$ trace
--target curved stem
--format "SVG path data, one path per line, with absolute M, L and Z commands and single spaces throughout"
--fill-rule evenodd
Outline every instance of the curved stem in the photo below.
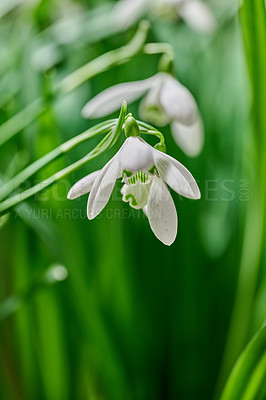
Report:
M 86 64 L 72 73 L 56 84 L 52 92 L 56 95 L 65 94 L 70 92 L 88 80 L 113 67 L 129 61 L 133 57 L 142 51 L 150 25 L 148 21 L 142 21 L 134 37 L 127 45 L 104 54 Z M 41 115 L 46 109 L 44 98 L 38 98 L 3 124 L 0 127 L 0 145 L 2 145 Z
M 34 174 L 64 154 L 65 154 L 74 148 L 78 145 L 87 140 L 98 135 L 106 133 L 114 127 L 116 120 L 110 120 L 103 123 L 97 125 L 80 134 L 57 147 L 50 152 L 27 167 L 12 179 L 4 184 L 0 189 L 0 201 L 7 197 L 10 193 L 29 178 Z
M 63 93 L 67 93 L 73 90 L 89 79 L 105 71 L 110 68 L 121 64 L 126 62 L 141 51 L 146 40 L 147 35 L 149 27 L 148 21 L 142 21 L 139 26 L 138 30 L 133 38 L 127 45 L 122 47 L 118 49 L 112 50 L 108 52 L 89 62 L 65 78 L 55 86 L 55 92 Z
M 51 176 L 47 179 L 25 191 L 5 200 L 4 202 L 0 203 L 0 216 L 10 211 L 14 207 L 27 199 L 49 187 L 53 184 L 66 177 L 71 173 L 75 171 L 79 168 L 100 155 L 113 146 L 117 141 L 122 130 L 126 114 L 127 108 L 126 102 L 123 102 L 120 112 L 120 114 L 114 127 L 102 140 L 93 150 L 81 159 L 67 167 L 63 168 L 62 170 L 57 172 Z M 84 135 L 85 136 L 89 134 L 86 132 L 83 134 L 79 135 L 79 142 L 76 138 L 71 139 L 68 143 L 64 143 L 61 148 L 61 151 L 65 152 L 68 148 L 71 149 L 76 145 L 82 142 L 84 138 L 81 136 Z M 76 144 L 76 139 L 78 142 Z
M 155 136 L 159 138 L 160 140 L 160 144 L 165 145 L 165 139 L 163 134 L 158 130 L 152 126 L 148 124 L 141 121 L 137 121 L 138 125 L 143 128 L 145 128 L 142 130 L 141 128 L 140 132 L 143 134 L 146 134 Z
M 143 52 L 146 54 L 166 54 L 171 58 L 173 59 L 174 57 L 173 46 L 168 43 L 148 43 L 144 45 Z
M 112 133 L 110 132 L 100 143 L 100 144 L 87 155 L 78 161 L 65 168 L 58 172 L 54 174 L 47 179 L 25 191 L 10 198 L 6 200 L 0 204 L 0 216 L 10 211 L 13 207 L 17 205 L 36 194 L 48 188 L 53 184 L 66 177 L 71 173 L 75 171 L 79 168 L 95 158 L 99 155 L 107 150 Z

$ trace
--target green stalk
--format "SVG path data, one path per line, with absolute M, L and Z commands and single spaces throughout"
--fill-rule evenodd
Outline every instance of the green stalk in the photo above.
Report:
M 27 167 L 13 178 L 0 187 L 0 202 L 4 199 L 15 189 L 29 178 L 34 174 L 39 171 L 46 166 L 59 157 L 67 153 L 78 145 L 95 136 L 109 132 L 114 126 L 116 120 L 111 120 L 101 123 L 93 127 L 82 133 L 62 144 L 50 152 Z
M 66 77 L 56 85 L 53 91 L 55 95 L 65 94 L 75 89 L 88 80 L 113 67 L 128 62 L 133 57 L 142 51 L 146 40 L 149 27 L 149 23 L 146 21 L 142 21 L 133 39 L 126 45 L 118 49 L 108 52 L 89 62 Z M 38 98 L 3 124 L 0 127 L 0 145 L 5 143 L 38 117 L 46 110 L 46 105 L 43 98 Z
M 266 161 L 265 157 L 266 147 L 266 115 L 265 111 L 266 103 L 266 82 L 265 78 L 266 64 L 266 16 L 264 0 L 244 0 L 241 12 L 242 31 L 245 45 L 247 62 L 249 70 L 253 103 L 253 125 L 254 159 L 251 164 L 255 165 L 255 174 L 250 173 L 250 179 L 252 183 L 252 190 L 246 212 L 243 240 L 235 301 L 228 333 L 216 394 L 220 393 L 222 387 L 232 366 L 247 342 L 251 326 L 252 313 L 257 283 L 258 274 L 262 256 L 262 247 L 265 235 L 265 221 L 266 177 Z M 246 159 L 246 153 L 242 159 Z
M 145 43 L 149 27 L 149 23 L 146 21 L 142 21 L 140 24 L 136 34 L 133 38 L 127 45 L 122 47 L 118 49 L 112 50 L 106 53 L 91 61 L 75 71 L 71 74 L 62 80 L 55 88 L 55 92 L 66 94 L 75 89 L 86 81 L 99 74 L 115 66 L 120 65 L 126 62 L 132 58 L 132 57 L 141 52 Z
M 124 121 L 125 119 L 127 106 L 125 101 L 122 106 L 118 120 L 112 131 L 107 134 L 103 140 L 89 153 L 78 161 L 63 169 L 54 174 L 47 179 L 25 191 L 5 200 L 4 202 L 0 203 L 0 216 L 7 213 L 14 207 L 36 194 L 46 189 L 55 183 L 66 177 L 84 165 L 88 162 L 94 159 L 103 153 L 114 145 L 118 139 L 123 127 Z M 77 144 L 74 137 L 72 140 L 71 138 L 72 144 L 67 143 L 67 149 L 69 146 L 73 149 L 73 144 L 76 145 L 83 141 L 83 135 L 87 136 L 86 133 L 79 135 L 79 141 Z M 64 146 L 65 144 L 61 145 Z
M 152 126 L 146 123 L 141 121 L 137 121 L 138 125 L 142 128 L 145 128 L 140 130 L 141 133 L 155 136 L 159 138 L 160 140 L 160 144 L 165 145 L 165 139 L 163 134 L 155 128 Z

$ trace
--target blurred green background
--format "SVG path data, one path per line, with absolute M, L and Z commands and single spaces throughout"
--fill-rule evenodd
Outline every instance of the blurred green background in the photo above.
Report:
M 213 35 L 198 34 L 181 21 L 169 21 L 149 16 L 151 27 L 148 38 L 152 42 L 168 42 L 174 47 L 176 76 L 195 95 L 205 126 L 205 145 L 202 154 L 194 159 L 187 158 L 176 145 L 168 128 L 162 129 L 166 139 L 168 153 L 184 164 L 197 180 L 202 194 L 201 200 L 194 202 L 173 194 L 179 217 L 179 230 L 177 240 L 169 249 L 154 237 L 144 216 L 121 201 L 118 184 L 107 207 L 93 222 L 86 219 L 86 196 L 71 202 L 66 199 L 67 192 L 75 181 L 105 164 L 122 142 L 57 185 L 24 203 L 0 220 L 0 399 L 7 400 L 164 400 L 170 399 L 197 400 L 218 399 L 232 366 L 248 341 L 264 321 L 266 313 L 266 280 L 263 242 L 264 234 L 264 204 L 256 194 L 262 180 L 258 171 L 264 148 L 257 145 L 252 115 L 252 95 L 236 1 L 214 2 L 210 3 L 220 26 Z M 14 1 L 0 0 L 0 124 L 5 122 L 39 96 L 45 99 L 46 111 L 0 147 L 0 182 L 6 182 L 26 166 L 61 143 L 94 125 L 95 121 L 85 121 L 80 114 L 82 107 L 94 95 L 113 84 L 147 78 L 157 72 L 159 56 L 138 55 L 128 62 L 100 74 L 67 95 L 55 98 L 49 89 L 60 79 L 97 56 L 127 43 L 135 33 L 136 26 L 121 32 L 110 18 L 111 1 L 57 0 Z M 83 156 L 99 142 L 93 138 L 39 173 L 23 185 L 25 189 Z M 127 107 L 138 118 L 138 102 Z M 265 399 L 263 390 L 257 399 Z

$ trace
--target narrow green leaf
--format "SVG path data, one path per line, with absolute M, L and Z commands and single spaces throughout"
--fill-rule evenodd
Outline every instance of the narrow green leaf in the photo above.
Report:
M 75 171 L 88 162 L 94 159 L 106 151 L 113 146 L 116 142 L 121 132 L 124 123 L 127 107 L 126 101 L 122 105 L 119 117 L 115 126 L 95 148 L 89 153 L 87 155 L 76 162 L 54 174 L 47 179 L 25 191 L 5 200 L 4 202 L 0 203 L 0 215 L 6 214 L 10 209 L 36 194 L 46 189 L 55 183 L 66 177 L 70 174 Z M 67 145 L 63 152 L 64 152 L 68 149 L 72 149 L 74 145 L 76 145 L 82 142 L 84 138 L 83 135 L 87 138 L 87 130 L 86 132 L 78 136 L 78 139 L 73 138 L 71 143 Z
M 92 138 L 101 134 L 108 133 L 113 126 L 115 126 L 115 120 L 111 120 L 101 123 L 93 127 L 82 133 L 62 144 L 44 156 L 27 167 L 12 179 L 7 182 L 1 187 L 0 192 L 0 201 L 7 197 L 10 193 L 34 174 L 39 171 L 46 166 L 59 157 L 67 153 L 78 145 Z
M 252 339 L 240 356 L 235 365 L 227 382 L 220 400 L 255 400 L 258 392 L 263 384 L 265 385 L 266 361 L 266 322 Z

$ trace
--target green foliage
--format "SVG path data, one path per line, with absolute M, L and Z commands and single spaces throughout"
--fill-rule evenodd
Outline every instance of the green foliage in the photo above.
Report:
M 0 218 L 0 398 L 4 400 L 158 400 L 195 399 L 248 400 L 265 400 L 265 326 L 254 336 L 265 320 L 266 310 L 265 230 L 265 178 L 266 36 L 265 7 L 263 0 L 245 0 L 239 11 L 235 1 L 217 3 L 213 8 L 220 28 L 213 34 L 198 33 L 181 21 L 171 21 L 148 15 L 149 22 L 123 30 L 110 17 L 112 1 L 59 0 L 39 1 L 0 0 L 0 182 L 1 212 L 12 211 Z M 118 134 L 122 129 L 126 111 L 124 107 L 119 119 L 87 122 L 80 115 L 82 107 L 93 96 L 113 84 L 144 79 L 156 73 L 159 68 L 169 68 L 195 96 L 205 125 L 205 144 L 202 154 L 193 160 L 185 156 L 176 145 L 168 128 L 160 128 L 163 134 L 144 122 L 139 122 L 140 132 L 154 146 L 157 138 L 159 147 L 184 164 L 196 176 L 203 198 L 196 203 L 173 194 L 179 216 L 179 232 L 176 242 L 169 248 L 159 243 L 150 230 L 145 215 L 122 202 L 119 183 L 106 209 L 93 222 L 86 219 L 86 196 L 71 202 L 65 198 L 73 182 L 104 165 L 121 145 L 123 139 Z M 137 103 L 126 110 L 139 119 Z
M 221 400 L 233 400 L 242 399 L 249 400 L 261 398 L 261 400 L 266 393 L 266 387 L 265 383 L 266 375 L 266 323 L 263 326 L 248 345 L 239 358 L 229 378 L 223 393 Z

